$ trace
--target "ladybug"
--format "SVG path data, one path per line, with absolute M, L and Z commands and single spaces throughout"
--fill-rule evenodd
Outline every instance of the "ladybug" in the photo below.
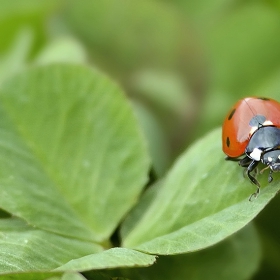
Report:
M 247 97 L 237 102 L 230 110 L 224 121 L 222 129 L 222 142 L 223 152 L 227 155 L 226 160 L 239 161 L 239 165 L 245 168 L 245 172 L 250 181 L 257 187 L 256 191 L 250 196 L 249 200 L 258 195 L 260 191 L 260 185 L 255 177 L 256 173 L 256 168 L 260 162 L 267 165 L 261 172 L 265 169 L 270 168 L 268 179 L 268 183 L 273 180 L 272 173 L 275 172 L 280 171 L 280 103 L 273 99 L 258 97 Z

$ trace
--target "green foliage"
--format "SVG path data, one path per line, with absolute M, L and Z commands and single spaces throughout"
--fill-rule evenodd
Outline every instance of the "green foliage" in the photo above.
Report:
M 131 279 L 151 279 L 155 280 L 166 279 L 187 279 L 189 278 L 198 280 L 201 279 L 230 279 L 235 280 L 237 274 L 239 279 L 247 279 L 256 271 L 261 252 L 257 233 L 252 225 L 249 225 L 236 234 L 214 246 L 201 251 L 190 254 L 186 254 L 173 256 L 160 256 L 158 259 L 156 264 L 149 268 L 137 269 L 128 269 L 124 271 L 124 274 Z
M 251 203 L 247 200 L 254 189 L 246 188 L 246 182 L 242 176 L 242 172 L 238 174 L 238 166 L 231 168 L 232 162 L 225 162 L 221 152 L 221 145 L 217 140 L 222 132 L 218 129 L 199 141 L 181 156 L 162 182 L 148 191 L 124 223 L 123 228 L 124 246 L 136 248 L 149 253 L 166 255 L 183 253 L 200 250 L 224 239 L 246 225 L 274 196 L 280 187 L 277 181 L 264 188 L 260 197 Z M 196 156 L 202 150 L 204 159 L 201 167 L 201 158 Z M 269 184 L 263 180 L 262 187 Z M 192 165 L 187 164 L 192 158 Z M 226 178 L 220 174 L 227 174 Z M 216 158 L 211 157 L 216 154 Z M 233 172 L 229 173 L 230 168 Z
M 0 1 L 0 275 L 0 279 L 96 280 L 129 279 L 245 279 L 280 278 L 279 230 L 277 224 L 279 210 L 279 174 L 274 174 L 272 183 L 267 183 L 267 171 L 257 175 L 262 187 L 259 197 L 249 203 L 248 198 L 255 190 L 236 163 L 225 161 L 221 146 L 221 131 L 220 126 L 229 107 L 240 97 L 258 95 L 279 99 L 280 83 L 279 36 L 280 26 L 278 1 L 167 1 L 147 0 L 135 2 L 119 0 L 89 1 L 17 1 Z
M 86 240 L 103 241 L 107 239 L 123 216 L 134 203 L 146 181 L 149 162 L 144 143 L 139 131 L 132 111 L 118 87 L 110 83 L 108 79 L 94 71 L 81 66 L 55 65 L 42 68 L 34 68 L 8 81 L 3 85 L 0 98 L 2 103 L 1 126 L 3 146 L 1 159 L 3 167 L 1 170 L 2 178 L 0 202 L 3 209 L 23 218 L 37 227 L 68 236 L 77 237 Z M 19 200 L 10 204 L 9 200 L 17 196 Z M 35 214 L 38 208 L 45 219 Z M 14 176 L 14 170 L 18 170 L 18 176 Z

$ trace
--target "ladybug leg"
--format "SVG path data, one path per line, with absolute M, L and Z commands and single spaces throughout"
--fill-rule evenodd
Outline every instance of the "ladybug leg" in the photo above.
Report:
M 245 168 L 249 167 L 250 163 L 251 165 L 252 159 L 247 156 L 246 156 L 240 160 L 239 161 L 239 165 L 242 167 L 247 167 Z
M 252 170 L 251 174 L 252 172 L 251 176 L 253 176 L 255 178 L 258 173 L 258 169 L 256 168 L 253 170 Z M 248 177 L 247 173 L 247 169 L 246 167 L 243 171 L 243 176 L 244 178 Z
M 274 171 L 270 170 L 268 178 L 268 181 L 270 184 L 273 180 L 272 174 L 273 172 Z
M 252 161 L 252 159 L 247 156 L 246 155 L 243 159 L 239 160 L 239 164 L 240 166 L 245 168 L 243 172 L 243 176 L 246 177 L 248 177 L 247 172 L 247 170 Z M 250 175 L 255 177 L 256 176 L 258 172 L 257 168 L 255 168 L 251 171 L 255 173 L 254 174 L 250 174 Z
M 252 199 L 257 197 L 260 192 L 260 185 L 256 178 L 255 177 L 251 175 L 251 173 L 257 166 L 259 162 L 260 161 L 256 161 L 252 160 L 248 167 L 247 166 L 246 174 L 252 183 L 257 186 L 257 188 L 255 192 L 256 193 L 251 194 L 250 198 L 249 196 L 249 201 L 252 201 Z
M 268 183 L 271 183 L 273 180 L 272 173 L 273 175 L 273 170 L 270 169 L 268 177 Z M 260 173 L 264 173 L 262 172 L 270 167 L 268 166 L 264 168 L 260 171 Z
M 270 168 L 271 167 L 268 166 L 264 167 L 264 168 L 260 170 L 260 174 L 261 174 L 266 170 Z M 271 171 L 270 174 L 272 171 L 271 169 Z

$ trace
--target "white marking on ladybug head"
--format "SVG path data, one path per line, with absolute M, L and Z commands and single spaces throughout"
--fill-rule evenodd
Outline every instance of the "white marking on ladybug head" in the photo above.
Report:
M 270 126 L 274 124 L 269 120 L 265 120 L 264 122 L 260 124 L 260 126 L 256 126 L 252 126 L 249 133 L 249 136 L 252 136 L 256 130 L 258 130 L 260 127 L 261 126 Z
M 278 159 L 280 159 L 280 155 L 278 155 Z
M 270 163 L 272 161 L 272 157 L 268 157 L 267 159 Z
M 251 126 L 251 129 L 249 133 L 249 137 L 250 136 L 259 128 L 257 126 L 253 126 L 252 128 Z
M 270 121 L 268 120 L 267 120 L 261 125 L 264 126 L 269 126 L 274 124 Z
M 258 149 L 259 148 L 254 148 L 254 149 L 250 154 L 250 156 L 253 160 L 260 161 L 261 156 L 262 154 L 262 150 Z

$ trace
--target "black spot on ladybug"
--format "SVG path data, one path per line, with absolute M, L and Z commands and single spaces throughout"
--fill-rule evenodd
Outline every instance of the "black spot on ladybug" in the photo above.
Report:
M 228 120 L 232 120 L 231 119 L 233 116 L 236 110 L 235 108 L 234 108 L 229 115 Z
M 256 115 L 250 120 L 249 125 L 252 127 L 258 127 L 262 125 L 266 120 L 266 118 L 262 115 Z
M 227 137 L 226 142 L 227 147 L 231 146 L 230 145 L 230 141 L 229 137 Z
M 265 101 L 269 101 L 271 99 L 263 97 L 259 97 L 256 99 L 264 100 Z

